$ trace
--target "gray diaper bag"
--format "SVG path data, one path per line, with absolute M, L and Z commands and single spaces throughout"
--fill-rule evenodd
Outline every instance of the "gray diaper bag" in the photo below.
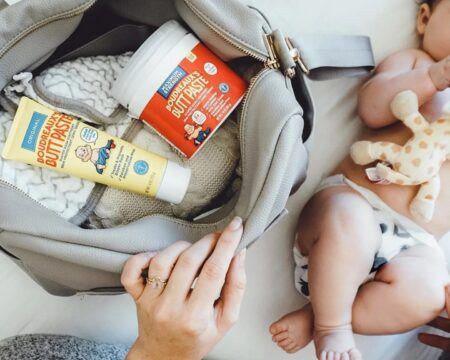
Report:
M 53 65 L 79 58 L 103 55 L 117 55 L 135 51 L 152 32 L 168 20 L 175 19 L 191 29 L 197 37 L 221 58 L 242 73 L 251 74 L 246 95 L 236 111 L 238 145 L 240 156 L 237 173 L 239 178 L 225 195 L 219 196 L 207 212 L 193 218 L 179 218 L 162 214 L 154 214 L 112 227 L 98 226 L 90 221 L 90 216 L 105 189 L 96 185 L 78 213 L 68 220 L 44 206 L 6 179 L 0 179 L 0 249 L 49 293 L 61 296 L 68 296 L 81 292 L 100 294 L 122 293 L 120 274 L 127 257 L 136 253 L 160 250 L 179 240 L 196 241 L 206 234 L 221 230 L 233 216 L 241 216 L 246 223 L 241 248 L 249 246 L 286 213 L 285 206 L 289 197 L 300 188 L 305 179 L 308 165 L 308 144 L 314 125 L 314 108 L 306 80 L 327 80 L 339 77 L 366 75 L 373 69 L 374 61 L 369 38 L 362 36 L 284 34 L 281 29 L 273 29 L 268 20 L 259 10 L 235 0 L 0 0 L 0 110 L 13 115 L 17 105 L 4 93 L 17 73 L 30 73 L 35 77 Z M 82 119 L 99 118 L 106 124 L 114 124 L 115 116 L 99 116 L 98 111 L 87 104 L 59 97 L 44 96 L 44 90 L 39 99 Z M 128 140 L 133 130 L 132 125 L 122 136 Z M 283 6 L 281 2 L 274 2 L 272 6 Z

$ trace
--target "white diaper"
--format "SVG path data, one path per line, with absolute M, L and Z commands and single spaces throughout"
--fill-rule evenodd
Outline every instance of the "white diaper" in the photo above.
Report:
M 434 236 L 430 234 L 418 225 L 408 218 L 394 211 L 375 194 L 371 191 L 354 183 L 342 175 L 334 175 L 323 180 L 317 189 L 316 193 L 327 188 L 337 186 L 349 186 L 360 194 L 367 200 L 374 210 L 374 212 L 382 233 L 382 241 L 381 246 L 375 257 L 372 269 L 367 280 L 372 279 L 376 271 L 398 254 L 407 249 L 419 245 L 426 245 L 436 249 L 445 257 Z M 302 255 L 298 249 L 297 240 L 293 250 L 296 267 L 295 270 L 295 285 L 298 291 L 309 299 L 308 274 L 308 258 Z

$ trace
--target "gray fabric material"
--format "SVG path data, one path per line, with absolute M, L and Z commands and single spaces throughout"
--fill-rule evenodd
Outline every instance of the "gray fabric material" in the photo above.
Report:
M 17 336 L 0 341 L 0 360 L 102 360 L 124 360 L 129 349 L 125 346 L 119 345 L 101 344 L 71 336 L 57 335 L 43 335 L 37 334 L 35 335 L 27 335 Z
M 19 42 L 9 51 L 0 58 L 0 88 L 2 88 L 11 80 L 13 75 L 26 69 L 32 69 L 37 66 L 55 50 L 55 41 L 62 42 L 67 39 L 79 23 L 81 19 L 81 15 L 68 19 L 54 21 L 38 31 L 33 32 Z
M 19 2 L 13 6 L 4 8 L 0 14 L 0 51 L 10 44 L 14 43 L 21 34 L 25 34 L 32 29 L 37 24 L 48 21 L 53 17 L 57 18 L 59 14 L 64 14 L 82 8 L 88 3 L 92 3 L 92 0 L 61 0 L 57 1 L 49 0 L 28 0 Z
M 69 36 L 78 25 L 84 10 L 92 4 L 94 0 L 62 0 L 57 2 L 50 0 L 32 0 L 28 1 L 22 1 L 12 6 L 4 8 L 0 13 L 0 88 L 3 88 L 15 73 L 38 65 L 61 43 Z
M 264 61 L 267 57 L 267 51 L 265 47 L 262 35 L 265 28 L 268 32 L 270 28 L 263 17 L 258 12 L 236 0 L 219 1 L 199 0 L 176 0 L 175 4 L 180 15 L 202 40 L 207 46 L 226 61 L 248 55 L 245 51 L 252 54 L 257 58 Z M 239 50 L 238 48 L 244 49 L 246 51 Z

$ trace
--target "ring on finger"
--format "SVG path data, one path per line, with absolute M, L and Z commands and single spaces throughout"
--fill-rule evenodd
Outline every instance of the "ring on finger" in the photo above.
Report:
M 152 289 L 158 289 L 163 290 L 167 283 L 167 280 L 163 280 L 159 277 L 157 277 L 149 276 L 147 279 L 147 284 L 151 286 Z

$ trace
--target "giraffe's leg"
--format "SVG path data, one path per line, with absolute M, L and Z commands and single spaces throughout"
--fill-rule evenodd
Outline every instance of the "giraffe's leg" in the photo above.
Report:
M 426 120 L 422 114 L 417 111 L 403 119 L 400 119 L 404 124 L 406 126 L 414 133 L 423 132 L 427 133 L 428 132 L 430 136 L 432 135 L 433 131 L 434 130 L 430 127 L 430 123 Z
M 419 111 L 419 104 L 417 95 L 412 91 L 408 90 L 398 94 L 394 99 L 391 104 L 391 109 L 394 115 L 408 127 L 414 133 L 433 130 L 429 129 L 427 130 L 430 126 L 429 122 L 427 121 Z
M 389 142 L 379 142 L 361 141 L 357 141 L 351 148 L 350 154 L 354 162 L 359 165 L 366 165 L 378 160 L 386 161 L 393 164 L 398 153 L 401 151 L 402 147 L 397 144 Z
M 435 207 L 435 203 L 440 191 L 440 180 L 439 176 L 436 176 L 428 182 L 423 184 L 420 188 L 416 196 L 413 200 L 410 205 L 410 210 L 413 216 L 423 221 L 428 222 L 432 219 Z

